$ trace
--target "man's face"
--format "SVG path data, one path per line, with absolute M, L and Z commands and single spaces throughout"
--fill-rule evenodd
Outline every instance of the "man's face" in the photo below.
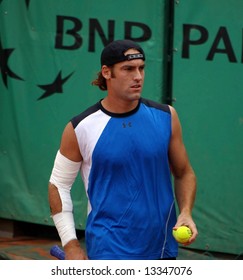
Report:
M 109 83 L 108 89 L 109 93 L 119 98 L 132 101 L 140 98 L 143 86 L 145 73 L 144 74 L 144 69 L 145 65 L 143 59 L 133 59 L 135 60 L 126 61 L 115 64 L 111 69 L 111 77 L 108 83 Z M 133 49 L 129 49 L 124 55 L 138 53 L 138 51 Z

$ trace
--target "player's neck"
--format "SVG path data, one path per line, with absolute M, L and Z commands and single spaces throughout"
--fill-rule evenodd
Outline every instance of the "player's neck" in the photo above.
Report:
M 137 106 L 139 102 L 139 99 L 134 100 L 130 100 L 116 99 L 109 96 L 106 96 L 101 102 L 103 107 L 108 111 L 112 113 L 125 113 L 134 110 Z

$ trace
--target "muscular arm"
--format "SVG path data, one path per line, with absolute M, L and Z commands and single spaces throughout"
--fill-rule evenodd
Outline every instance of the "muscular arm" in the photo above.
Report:
M 170 144 L 169 149 L 169 157 L 172 173 L 173 173 L 175 194 L 179 210 L 179 215 L 175 227 L 186 225 L 190 227 L 193 233 L 193 234 L 188 244 L 192 243 L 195 239 L 198 233 L 196 226 L 192 218 L 192 211 L 195 199 L 196 193 L 196 177 L 187 155 L 186 149 L 183 142 L 182 135 L 182 131 L 179 119 L 177 114 L 174 108 L 170 106 L 172 117 L 172 135 Z
M 82 161 L 82 157 L 79 150 L 77 141 L 75 133 L 71 123 L 68 123 L 64 130 L 62 137 L 60 146 L 60 150 L 61 154 L 70 160 L 75 161 L 73 162 L 78 162 Z M 55 185 L 49 183 L 49 201 L 52 215 L 59 213 L 62 211 L 62 203 L 57 189 Z
M 74 162 L 78 162 L 82 161 L 82 157 L 80 153 L 75 133 L 71 123 L 68 123 L 64 130 L 61 141 L 60 148 L 60 153 L 68 159 Z M 63 207 L 61 198 L 58 190 L 56 186 L 49 182 L 48 189 L 49 202 L 52 216 L 62 212 L 62 207 Z M 80 245 L 77 239 L 73 239 L 67 243 L 64 247 L 65 253 L 65 258 L 69 260 L 82 259 L 87 259 L 85 252 L 81 249 Z

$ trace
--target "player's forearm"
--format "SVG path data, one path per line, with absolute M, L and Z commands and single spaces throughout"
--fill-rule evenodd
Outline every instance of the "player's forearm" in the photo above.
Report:
M 174 180 L 175 194 L 178 206 L 180 213 L 183 213 L 191 215 L 192 210 L 194 203 L 196 195 L 196 177 L 192 169 L 189 173 L 188 171 L 184 176 L 180 177 L 175 177 Z
M 74 219 L 72 209 L 72 205 L 71 206 L 67 207 L 63 207 L 62 202 L 59 191 L 55 185 L 51 183 L 49 183 L 49 189 L 48 187 L 49 195 L 49 200 L 53 221 L 56 227 L 61 240 L 63 246 L 64 246 L 69 242 L 77 239 L 76 234 Z M 72 204 L 71 199 L 70 194 L 66 195 L 69 198 L 65 200 L 68 201 Z

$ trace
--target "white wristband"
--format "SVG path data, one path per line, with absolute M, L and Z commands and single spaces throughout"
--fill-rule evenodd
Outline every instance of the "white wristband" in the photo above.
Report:
M 72 240 L 77 239 L 76 233 L 74 220 L 73 213 L 71 212 L 61 212 L 52 216 L 54 223 L 56 227 L 61 240 L 62 246 L 64 247 L 68 242 Z

